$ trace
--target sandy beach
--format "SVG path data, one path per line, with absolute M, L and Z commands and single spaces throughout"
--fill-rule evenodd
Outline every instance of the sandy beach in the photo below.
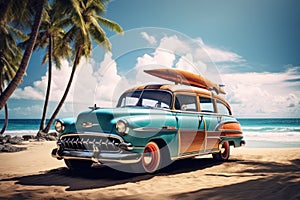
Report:
M 231 149 L 231 157 L 229 161 L 224 163 L 216 163 L 209 157 L 204 157 L 197 159 L 180 160 L 155 175 L 149 174 L 138 175 L 119 172 L 107 167 L 93 169 L 86 173 L 78 174 L 70 171 L 65 167 L 64 162 L 53 159 L 50 155 L 51 150 L 55 146 L 55 142 L 28 142 L 24 144 L 28 149 L 24 151 L 15 153 L 0 153 L 0 199 L 114 199 L 118 198 L 125 199 L 236 199 L 300 199 L 300 149 L 284 148 L 267 148 L 263 149 L 253 148 L 243 148 Z

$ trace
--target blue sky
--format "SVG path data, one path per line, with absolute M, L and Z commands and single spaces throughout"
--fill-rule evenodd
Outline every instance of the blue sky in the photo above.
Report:
M 220 73 L 220 77 L 225 84 L 228 93 L 225 97 L 232 104 L 233 110 L 237 117 L 300 117 L 300 36 L 300 1 L 296 0 L 228 0 L 224 1 L 208 0 L 189 0 L 185 1 L 173 0 L 114 0 L 108 6 L 105 16 L 117 22 L 128 32 L 135 36 L 139 34 L 140 37 L 131 37 L 125 43 L 126 48 L 134 48 L 143 45 L 150 45 L 152 38 L 156 45 L 149 50 L 145 49 L 137 53 L 133 51 L 117 59 L 118 48 L 123 48 L 118 37 L 114 39 L 112 54 L 106 54 L 107 62 L 103 61 L 104 55 L 99 57 L 93 55 L 93 61 L 81 62 L 87 65 L 91 64 L 90 74 L 97 74 L 97 68 L 90 63 L 101 62 L 97 67 L 102 66 L 110 60 L 109 65 L 113 65 L 113 69 L 106 78 L 108 82 L 97 80 L 111 88 L 113 84 L 123 79 L 121 72 L 134 70 L 142 63 L 157 62 L 164 54 L 154 49 L 158 47 L 172 48 L 169 44 L 181 38 L 172 37 L 171 33 L 159 36 L 147 28 L 143 31 L 143 27 L 156 27 L 174 31 L 193 39 L 201 44 L 215 64 Z M 40 51 L 34 54 L 27 71 L 27 75 L 14 96 L 9 102 L 11 118 L 40 118 L 42 107 L 42 99 L 45 86 L 45 77 L 47 66 L 42 67 L 40 63 L 44 52 Z M 67 67 L 59 72 L 55 72 L 57 78 L 53 93 L 53 96 L 59 97 L 64 85 L 64 80 L 71 69 Z M 63 117 L 74 114 L 74 104 L 66 105 L 59 116 Z M 171 55 L 165 55 L 171 59 L 168 64 L 178 64 L 180 57 L 173 60 Z M 49 110 L 55 106 L 55 101 L 54 97 Z M 112 32 L 108 31 L 108 35 L 114 37 Z M 143 39 L 146 44 L 141 44 Z M 124 38 L 128 38 L 126 32 Z M 66 67 L 71 63 L 65 63 Z M 4 117 L 2 111 L 0 117 Z M 91 99 L 95 100 L 99 97 Z

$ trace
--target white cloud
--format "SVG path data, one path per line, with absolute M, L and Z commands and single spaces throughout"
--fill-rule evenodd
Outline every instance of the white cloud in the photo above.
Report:
M 190 52 L 191 50 L 189 46 L 185 42 L 180 40 L 177 36 L 166 36 L 162 38 L 161 39 L 158 46 L 155 50 L 153 54 L 154 55 L 145 54 L 141 57 L 138 57 L 137 60 L 136 68 L 152 65 L 158 65 L 158 66 L 170 68 L 174 66 L 174 62 L 176 58 L 176 55 L 184 55 L 186 51 L 187 52 Z
M 111 107 L 116 103 L 116 99 L 114 98 L 115 94 L 118 90 L 118 86 L 123 79 L 122 78 L 118 73 L 117 68 L 117 63 L 112 59 L 112 55 L 110 52 L 105 55 L 104 59 L 100 64 L 100 66 L 97 71 L 93 73 L 93 76 L 97 78 L 97 84 L 94 93 L 95 102 L 99 102 L 100 106 Z M 123 82 L 121 85 L 126 87 L 126 83 Z
M 25 88 L 21 89 L 22 88 L 17 88 L 12 97 L 12 98 L 17 99 L 27 99 L 40 100 L 44 100 L 44 96 L 45 96 L 48 77 L 48 73 L 47 71 L 45 75 L 41 77 L 41 80 L 35 81 L 32 86 L 26 86 Z M 71 69 L 69 66 L 69 63 L 65 60 L 63 60 L 61 70 L 59 70 L 54 67 L 53 72 L 53 77 L 51 95 L 51 101 L 59 101 L 62 95 L 67 83 L 68 79 L 70 75 Z
M 142 37 L 148 41 L 151 45 L 155 45 L 157 42 L 154 36 L 152 36 L 145 32 L 141 32 Z
M 202 48 L 198 49 L 197 50 L 196 54 L 198 57 L 199 58 L 206 59 L 202 56 L 206 53 L 211 60 L 216 63 L 229 62 L 236 62 L 236 63 L 245 61 L 241 56 L 233 52 L 226 50 L 225 50 L 218 48 L 213 47 L 209 45 L 205 44 L 201 38 L 197 38 L 196 40 L 198 43 Z
M 137 58 L 137 63 L 136 68 L 151 65 L 156 65 L 165 67 L 170 68 L 172 67 L 175 60 L 175 55 L 171 52 L 167 51 L 163 49 L 156 49 L 153 56 L 146 54 L 142 57 Z
M 166 51 L 162 49 L 156 49 L 153 56 L 146 54 L 141 57 L 137 57 L 137 62 L 133 72 L 129 72 L 133 74 L 135 73 L 135 76 L 134 85 L 149 83 L 154 83 L 158 81 L 161 81 L 161 79 L 153 77 L 145 73 L 144 70 L 148 69 L 159 68 L 171 68 L 174 64 L 175 59 L 175 55 L 172 53 L 168 51 Z
M 195 60 L 192 54 L 190 53 L 189 53 L 184 56 L 180 57 L 179 61 L 176 64 L 176 68 L 192 72 L 200 74 L 205 74 L 205 73 L 207 70 L 207 64 L 202 61 L 203 60 L 197 59 Z
M 284 72 L 280 73 L 262 72 L 264 73 L 245 73 L 223 74 L 222 78 L 225 84 L 225 88 L 227 93 L 226 97 L 231 104 L 235 115 L 241 117 L 299 117 L 300 113 L 299 99 L 300 95 L 300 91 L 295 89 L 297 83 L 286 81 L 289 80 L 299 79 L 300 75 L 293 73 L 294 69 L 289 69 Z
M 170 52 L 174 53 L 177 55 L 183 55 L 189 52 L 193 51 L 190 44 L 189 45 L 189 41 L 184 41 L 179 38 L 175 35 L 173 36 L 166 36 L 161 39 L 159 44 L 158 49 L 163 49 Z
M 153 54 L 145 54 L 142 56 L 137 58 L 136 70 L 137 72 L 137 78 L 142 80 L 146 80 L 149 82 L 153 82 L 150 80 L 159 80 L 151 77 L 143 72 L 144 69 L 153 68 L 169 68 L 174 67 L 196 73 L 204 75 L 209 78 L 216 82 L 220 83 L 221 79 L 220 79 L 218 71 L 213 60 L 223 62 L 231 62 L 233 61 L 238 62 L 240 57 L 236 54 L 222 50 L 216 49 L 209 46 L 205 44 L 201 39 L 197 39 L 197 41 L 191 41 L 182 39 L 175 35 L 173 36 L 165 36 L 161 38 L 158 45 Z

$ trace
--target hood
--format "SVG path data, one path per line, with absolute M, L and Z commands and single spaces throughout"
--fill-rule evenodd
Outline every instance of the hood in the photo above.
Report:
M 167 111 L 162 110 L 152 109 L 141 107 L 131 108 L 133 107 L 128 107 L 126 108 L 108 108 L 93 110 L 86 111 L 79 114 L 76 121 L 76 127 L 77 131 L 88 132 L 101 132 L 110 133 L 113 129 L 117 120 L 124 117 L 128 118 L 140 116 L 159 115 L 164 113 L 164 115 Z

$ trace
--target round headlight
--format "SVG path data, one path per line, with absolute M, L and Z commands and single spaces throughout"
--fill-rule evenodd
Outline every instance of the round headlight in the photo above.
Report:
M 116 131 L 120 134 L 127 134 L 129 130 L 128 123 L 124 120 L 119 120 L 118 122 L 117 120 L 116 127 Z
M 55 129 L 58 133 L 62 133 L 63 132 L 65 128 L 62 122 L 60 121 L 56 121 L 55 125 Z

